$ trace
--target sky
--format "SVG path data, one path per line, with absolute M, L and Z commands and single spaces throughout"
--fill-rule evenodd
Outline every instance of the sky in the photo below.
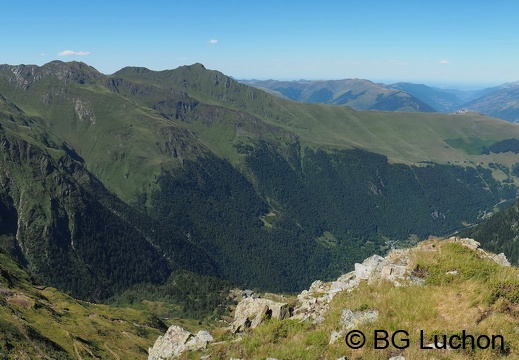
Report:
M 519 80 L 519 2 L 507 0 L 482 1 L 478 0 L 338 0 L 334 1 L 276 0 L 251 1 L 247 0 L 134 1 L 105 0 L 76 1 L 4 0 L 0 12 L 0 31 L 3 35 L 0 47 L 0 63 L 42 65 L 53 60 L 85 62 L 105 74 L 111 74 L 126 66 L 140 66 L 155 70 L 173 69 L 179 66 L 200 63 L 238 79 L 310 80 L 360 78 L 387 83 L 406 81 L 437 86 L 465 88 L 496 85 Z

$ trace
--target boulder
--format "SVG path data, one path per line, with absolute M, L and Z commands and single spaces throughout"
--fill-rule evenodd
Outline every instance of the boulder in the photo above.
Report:
M 356 272 L 354 271 L 348 273 L 341 276 L 335 281 L 331 285 L 329 291 L 330 300 L 338 293 L 345 291 L 350 291 L 358 285 L 358 281 L 356 278 Z
M 404 281 L 408 276 L 408 270 L 406 266 L 393 264 L 387 264 L 381 269 L 380 274 L 380 280 L 387 280 L 398 286 L 402 285 L 402 281 Z
M 480 243 L 478 242 L 473 239 L 467 238 L 455 238 L 455 241 L 466 247 L 467 247 L 472 250 L 476 250 L 480 247 Z
M 511 266 L 511 265 L 506 256 L 504 253 L 499 253 L 501 254 L 493 254 L 492 259 L 493 260 L 498 264 L 502 266 Z
M 159 336 L 156 341 L 153 347 L 149 349 L 149 353 L 148 360 L 165 360 L 177 358 L 185 351 L 190 350 L 197 350 L 206 348 L 208 343 L 213 341 L 213 338 L 208 331 L 199 331 L 196 336 L 181 327 L 173 324 L 167 331 L 164 336 Z
M 242 300 L 236 307 L 234 320 L 229 326 L 230 331 L 234 333 L 241 332 L 248 328 L 255 328 L 267 318 L 271 318 L 280 320 L 288 318 L 291 314 L 287 303 L 281 303 L 266 299 L 249 297 Z
M 385 258 L 378 255 L 374 255 L 364 260 L 362 264 L 355 263 L 355 276 L 358 281 L 365 280 L 370 280 L 373 276 L 374 273 L 380 272 L 383 267 L 389 264 L 389 263 Z

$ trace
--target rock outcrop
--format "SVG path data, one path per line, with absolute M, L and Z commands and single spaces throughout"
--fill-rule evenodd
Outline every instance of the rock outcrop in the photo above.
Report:
M 510 262 L 509 262 L 504 253 L 496 254 L 490 253 L 480 248 L 480 243 L 472 239 L 466 238 L 450 238 L 454 241 L 458 242 L 462 245 L 471 249 L 478 252 L 483 258 L 487 258 L 492 260 L 498 264 L 502 266 L 511 266 Z
M 290 310 L 287 303 L 282 303 L 271 300 L 251 297 L 248 297 L 239 302 L 235 310 L 235 314 L 234 321 L 229 326 L 230 331 L 233 333 L 241 332 L 248 328 L 254 328 L 261 324 L 265 319 L 270 318 L 281 320 L 291 316 Z
M 366 259 L 361 263 L 355 263 L 355 270 L 341 276 L 336 280 L 330 283 L 324 283 L 319 280 L 314 282 L 307 291 L 306 289 L 298 295 L 299 306 L 294 309 L 294 318 L 302 320 L 309 320 L 317 324 L 323 322 L 325 314 L 329 308 L 329 304 L 335 295 L 344 291 L 351 291 L 355 288 L 363 281 L 369 282 L 386 280 L 391 282 L 397 286 L 422 284 L 425 281 L 413 275 L 409 263 L 409 249 L 394 250 L 385 257 L 374 255 Z
M 190 350 L 197 350 L 206 348 L 208 343 L 213 341 L 213 338 L 209 332 L 205 331 L 200 331 L 195 335 L 177 325 L 172 325 L 167 331 L 164 336 L 159 336 L 153 347 L 149 349 L 149 353 L 148 360 L 166 360 L 173 359 L 180 356 L 184 352 Z

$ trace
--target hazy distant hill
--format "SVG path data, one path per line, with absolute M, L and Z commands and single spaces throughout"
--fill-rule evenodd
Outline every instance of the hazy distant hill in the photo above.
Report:
M 242 83 L 266 90 L 273 94 L 297 101 L 311 103 L 321 103 L 337 105 L 346 105 L 358 110 L 414 111 L 427 112 L 433 112 L 437 110 L 422 101 L 402 91 L 392 89 L 382 84 L 376 84 L 370 81 L 361 79 L 347 79 L 345 80 L 311 81 L 299 80 L 301 81 L 284 81 L 268 80 L 264 81 L 252 80 L 243 80 Z
M 450 112 L 460 108 L 466 101 L 459 97 L 459 94 L 455 94 L 446 90 L 427 86 L 422 84 L 404 83 L 398 83 L 390 85 L 388 87 L 403 91 L 419 99 L 441 112 Z
M 507 83 L 495 88 L 488 89 L 486 94 L 463 105 L 466 108 L 476 112 L 514 122 L 519 122 L 519 82 Z

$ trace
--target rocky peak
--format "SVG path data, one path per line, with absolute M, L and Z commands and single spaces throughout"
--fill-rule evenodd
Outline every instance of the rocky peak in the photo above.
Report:
M 61 82 L 65 83 L 74 82 L 80 84 L 93 83 L 97 79 L 104 76 L 94 68 L 82 62 L 72 62 L 52 61 L 42 66 L 30 65 L 15 65 L 17 66 L 4 65 L 0 67 L 0 74 L 7 77 L 11 83 L 26 90 L 34 84 L 46 78 L 55 77 Z

